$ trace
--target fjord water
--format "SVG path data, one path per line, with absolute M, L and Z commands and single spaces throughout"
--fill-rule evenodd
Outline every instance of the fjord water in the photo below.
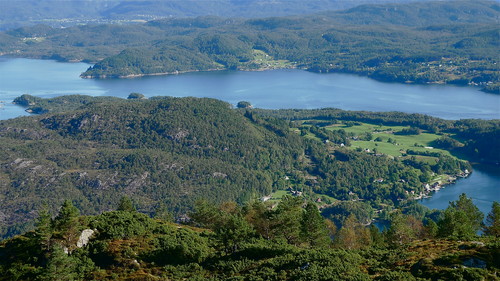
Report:
M 279 70 L 259 72 L 244 72 L 230 71 L 195 73 L 167 76 L 156 76 L 128 79 L 92 80 L 79 78 L 80 73 L 86 70 L 90 65 L 83 63 L 63 63 L 45 60 L 37 60 L 0 57 L 0 121 L 27 114 L 22 107 L 16 106 L 11 103 L 14 98 L 24 94 L 29 94 L 41 97 L 52 97 L 70 94 L 82 94 L 96 96 L 114 96 L 126 98 L 131 92 L 138 92 L 148 96 L 188 96 L 217 98 L 235 104 L 242 99 L 251 102 L 255 107 L 266 108 L 300 108 L 304 109 L 332 107 L 350 110 L 385 111 L 401 111 L 411 113 L 421 113 L 448 119 L 463 119 L 467 118 L 500 119 L 500 96 L 481 92 L 478 88 L 437 85 L 412 85 L 378 82 L 368 78 L 344 74 L 319 74 L 298 70 Z M 489 212 L 492 201 L 500 201 L 500 171 L 496 169 L 478 166 L 471 176 L 441 190 L 428 199 L 423 199 L 421 203 L 431 208 L 444 209 L 463 192 L 469 195 L 483 212 Z
M 0 57 L 0 101 L 4 102 L 3 109 L 0 109 L 0 119 L 7 119 L 26 114 L 23 109 L 10 104 L 15 97 L 25 94 L 43 97 L 51 97 L 68 94 L 83 94 L 97 96 L 116 96 L 125 98 L 132 92 L 139 92 L 148 97 L 155 96 L 188 96 L 217 98 L 235 104 L 239 101 L 245 100 L 260 108 L 300 108 L 304 109 L 332 107 L 348 110 L 387 111 L 401 111 L 411 113 L 421 113 L 448 119 L 478 118 L 483 119 L 500 119 L 500 95 L 483 93 L 478 88 L 437 85 L 412 85 L 378 82 L 368 78 L 345 74 L 320 74 L 299 70 L 280 70 L 257 72 L 230 71 L 187 73 L 181 75 L 155 76 L 127 79 L 92 80 L 79 78 L 80 73 L 86 70 L 90 65 L 83 63 L 63 63 L 52 61 Z
M 420 200 L 420 203 L 432 209 L 446 209 L 450 201 L 454 201 L 457 200 L 460 194 L 465 193 L 471 198 L 473 202 L 483 213 L 488 214 L 491 210 L 493 201 L 500 202 L 500 167 L 488 165 L 473 165 L 474 172 L 470 176 L 464 179 L 460 179 L 454 184 L 445 187 L 445 188 L 433 193 L 431 197 Z

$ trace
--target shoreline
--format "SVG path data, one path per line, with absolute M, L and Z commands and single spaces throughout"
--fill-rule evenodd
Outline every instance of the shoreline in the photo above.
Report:
M 347 74 L 357 75 L 361 77 L 365 77 L 379 82 L 386 83 L 406 84 L 415 85 L 448 85 L 462 87 L 469 87 L 474 88 L 479 86 L 468 84 L 445 83 L 447 81 L 432 81 L 428 82 L 408 81 L 392 81 L 384 79 L 380 79 L 375 76 L 362 72 L 342 71 L 344 70 L 332 71 L 323 71 L 313 70 L 309 68 L 292 66 L 294 67 L 266 67 L 253 69 L 243 68 L 234 69 L 234 71 L 256 72 L 274 70 L 288 70 L 297 69 L 319 74 L 326 74 L 330 73 Z M 232 70 L 225 68 L 219 69 L 195 70 L 190 70 L 167 72 L 162 72 L 142 74 L 137 74 L 119 75 L 113 74 L 109 75 L 105 74 L 101 75 L 84 75 L 85 71 L 79 76 L 83 79 L 131 79 L 152 76 L 161 76 L 176 75 L 188 73 L 203 72 L 226 71 Z M 500 92 L 487 91 L 485 87 L 480 87 L 480 91 L 490 94 L 496 95 L 500 95 Z M 71 63 L 70 61 L 60 61 Z M 73 61 L 76 62 L 84 62 L 82 61 Z
M 473 88 L 479 86 L 468 84 L 447 83 L 446 81 L 432 81 L 428 82 L 408 81 L 402 81 L 382 79 L 367 73 L 363 71 L 359 72 L 340 70 L 319 70 L 303 67 L 292 66 L 290 67 L 264 67 L 255 69 L 241 68 L 235 69 L 238 71 L 261 71 L 285 69 L 299 69 L 314 73 L 323 74 L 332 73 L 351 74 L 369 78 L 379 82 L 403 84 L 426 85 L 451 85 L 463 87 L 469 87 Z M 140 74 L 136 74 L 118 75 L 114 74 L 90 75 L 83 75 L 86 71 L 80 74 L 81 79 L 129 79 L 152 76 L 160 76 L 175 75 L 187 73 L 220 71 L 231 70 L 226 68 L 213 68 L 215 69 L 199 70 L 190 70 L 167 72 L 163 72 Z M 51 60 L 63 63 L 79 63 L 96 64 L 97 62 L 85 59 L 67 59 L 59 57 L 27 56 L 21 56 L 10 53 L 0 53 L 0 57 L 11 58 L 40 59 L 38 60 Z M 500 95 L 500 92 L 487 90 L 485 87 L 481 87 L 480 91 L 490 94 L 496 95 Z
M 222 71 L 226 69 L 209 69 L 207 70 L 188 70 L 184 71 L 164 72 L 156 73 L 144 74 L 140 74 L 118 75 L 84 75 L 83 72 L 80 76 L 80 78 L 85 79 L 131 79 L 150 76 L 158 76 L 177 75 L 186 73 L 205 72 L 206 72 Z
M 84 79 L 131 79 L 152 76 L 157 76 L 178 75 L 187 73 L 206 72 L 227 71 L 231 71 L 231 69 L 221 68 L 219 69 L 195 70 L 176 71 L 170 72 L 164 72 L 141 74 L 117 75 L 84 75 L 84 72 L 79 76 Z M 264 67 L 260 68 L 253 69 L 247 68 L 236 69 L 233 71 L 256 72 L 274 70 L 288 70 L 297 69 L 308 70 L 303 68 L 293 67 L 287 67 L 283 68 L 273 67 Z
M 466 170 L 461 172 L 461 173 L 453 175 L 448 175 L 448 179 L 445 183 L 441 180 L 439 180 L 435 181 L 431 184 L 428 183 L 424 185 L 424 191 L 412 198 L 407 199 L 409 200 L 419 200 L 433 197 L 430 194 L 437 192 L 442 189 L 443 189 L 448 186 L 451 185 L 455 184 L 459 179 L 465 179 L 469 177 L 471 175 L 472 171 L 468 171 L 466 168 Z

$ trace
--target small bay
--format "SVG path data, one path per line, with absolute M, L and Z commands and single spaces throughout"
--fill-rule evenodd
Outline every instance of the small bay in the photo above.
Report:
M 426 198 L 419 201 L 422 204 L 432 209 L 437 209 L 442 210 L 447 208 L 450 201 L 453 201 L 457 200 L 460 194 L 465 193 L 472 199 L 474 203 L 483 213 L 488 214 L 491 210 L 493 201 L 500 202 L 500 167 L 489 165 L 473 165 L 474 172 L 470 176 L 464 179 L 460 179 L 455 183 L 447 186 L 437 192 L 432 193 L 430 198 Z

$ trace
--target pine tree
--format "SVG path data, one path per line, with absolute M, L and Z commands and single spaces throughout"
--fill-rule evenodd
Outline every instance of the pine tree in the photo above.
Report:
M 438 236 L 464 240 L 472 239 L 481 228 L 484 215 L 473 203 L 471 199 L 462 193 L 457 201 L 452 201 L 444 212 L 444 218 L 438 222 L 439 229 Z
M 54 220 L 53 222 L 54 226 L 54 229 L 58 231 L 65 231 L 73 227 L 74 227 L 76 219 L 78 218 L 79 214 L 79 210 L 68 200 L 66 200 L 63 204 L 58 214 Z
M 284 196 L 278 206 L 272 217 L 273 224 L 272 228 L 272 232 L 274 237 L 282 237 L 286 239 L 288 243 L 294 245 L 300 243 L 301 229 L 301 222 L 303 210 L 302 207 L 303 199 L 300 197 Z
M 167 206 L 163 203 L 160 203 L 158 207 L 157 207 L 155 211 L 154 218 L 160 219 L 168 222 L 172 222 L 174 221 L 174 217 L 172 213 L 168 210 Z
M 129 197 L 125 196 L 123 196 L 120 200 L 117 210 L 118 211 L 132 212 L 136 212 L 136 210 L 132 201 Z
M 414 217 L 410 216 L 406 216 L 399 212 L 397 212 L 391 215 L 390 226 L 386 234 L 388 243 L 393 246 L 400 246 L 405 245 L 412 241 L 413 239 L 417 238 L 423 227 L 421 223 L 419 228 L 414 227 L 415 221 Z
M 222 217 L 221 211 L 213 204 L 210 203 L 205 200 L 198 200 L 195 204 L 195 211 L 189 215 L 194 222 L 199 226 L 206 228 L 214 229 L 215 227 L 221 223 Z
M 48 262 L 40 275 L 36 280 L 51 281 L 55 280 L 62 281 L 68 281 L 77 279 L 76 267 L 76 263 L 74 259 L 66 254 L 62 248 L 62 247 L 58 245 L 51 250 Z
M 234 252 L 238 250 L 242 242 L 246 241 L 253 236 L 255 232 L 253 228 L 241 215 L 237 214 L 226 214 L 223 223 L 215 228 L 216 233 L 218 238 L 226 252 Z
M 245 207 L 245 218 L 254 228 L 257 233 L 266 239 L 271 239 L 271 228 L 273 224 L 271 220 L 272 210 L 263 203 L 259 201 L 258 202 L 254 202 L 249 205 Z
M 375 224 L 371 224 L 369 229 L 370 233 L 371 240 L 372 242 L 372 246 L 380 248 L 382 248 L 386 247 L 386 245 L 385 240 L 383 235 Z
M 52 221 L 47 205 L 43 205 L 39 212 L 39 216 L 36 223 L 35 235 L 37 240 L 40 247 L 43 252 L 50 250 L 50 240 L 52 236 Z
M 308 202 L 305 209 L 302 220 L 302 236 L 304 241 L 308 242 L 310 246 L 315 247 L 324 247 L 329 245 L 330 241 L 326 224 L 324 219 L 321 215 L 316 205 L 312 202 Z
M 430 219 L 429 219 L 426 226 L 425 227 L 426 232 L 428 237 L 431 238 L 435 238 L 438 234 L 438 226 L 434 220 Z
M 485 235 L 497 237 L 497 238 L 500 237 L 500 203 L 495 201 L 492 205 L 492 208 L 486 219 L 486 224 L 483 229 Z

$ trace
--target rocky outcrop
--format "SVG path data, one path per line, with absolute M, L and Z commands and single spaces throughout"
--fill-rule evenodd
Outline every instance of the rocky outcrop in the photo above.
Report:
M 77 242 L 77 247 L 79 248 L 83 247 L 88 244 L 89 241 L 91 237 L 94 233 L 95 231 L 91 229 L 87 229 L 83 230 Z

